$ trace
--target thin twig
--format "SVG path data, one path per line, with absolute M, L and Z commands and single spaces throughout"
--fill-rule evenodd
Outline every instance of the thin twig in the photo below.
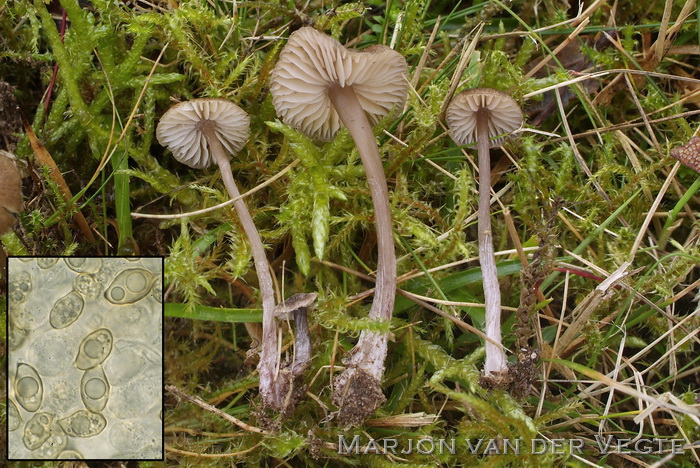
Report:
M 170 452 L 188 456 L 206 458 L 219 458 L 234 457 L 244 455 L 251 452 L 257 448 L 262 444 L 258 443 L 253 446 L 245 450 L 237 452 L 216 454 L 199 453 L 193 452 L 177 449 L 166 444 L 165 446 L 165 450 Z
M 247 431 L 265 435 L 271 435 L 271 433 L 257 427 L 248 424 L 238 419 L 207 403 L 195 396 L 190 395 L 173 385 L 165 385 L 165 390 L 198 406 L 223 418 L 241 428 Z
M 191 217 L 217 210 L 230 205 L 253 194 L 275 182 L 300 162 L 300 160 L 296 159 L 273 177 L 237 197 L 229 199 L 225 202 L 218 204 L 214 206 L 191 212 L 178 214 L 163 215 L 144 213 L 132 213 L 131 216 L 135 218 L 166 219 L 177 219 Z

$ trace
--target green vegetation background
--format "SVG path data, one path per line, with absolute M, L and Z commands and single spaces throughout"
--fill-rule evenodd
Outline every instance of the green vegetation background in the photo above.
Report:
M 574 1 L 491 1 L 483 2 L 371 1 L 345 4 L 322 1 L 53 1 L 0 1 L 0 148 L 16 154 L 23 177 L 26 207 L 13 231 L 1 239 L 10 255 L 163 255 L 167 256 L 166 381 L 255 426 L 258 402 L 255 357 L 247 353 L 254 341 L 242 322 L 259 321 L 256 279 L 248 245 L 231 207 L 182 219 L 132 218 L 132 212 L 167 214 L 192 212 L 228 199 L 216 169 L 196 171 L 179 164 L 153 139 L 158 118 L 174 101 L 209 96 L 232 99 L 251 115 L 251 138 L 231 164 L 242 191 L 250 190 L 286 169 L 284 176 L 245 199 L 268 247 L 282 294 L 319 291 L 319 302 L 310 319 L 315 358 L 307 374 L 308 397 L 274 435 L 242 431 L 219 417 L 168 396 L 165 413 L 167 466 L 478 466 L 585 466 L 571 454 L 479 456 L 470 453 L 465 438 L 583 438 L 589 442 L 584 459 L 607 467 L 659 462 L 664 454 L 600 455 L 595 451 L 594 434 L 698 440 L 697 421 L 681 411 L 657 411 L 640 426 L 631 421 L 649 403 L 602 379 L 618 367 L 614 380 L 657 399 L 667 392 L 698 410 L 698 263 L 698 173 L 669 157 L 670 149 L 686 144 L 698 130 L 700 32 L 695 1 L 591 1 L 582 15 Z M 384 386 L 388 400 L 365 427 L 346 429 L 334 425 L 329 383 L 331 371 L 364 327 L 386 328 L 364 320 L 370 283 L 360 277 L 375 266 L 372 205 L 360 160 L 346 131 L 322 147 L 277 120 L 267 87 L 270 72 L 289 32 L 310 24 L 356 49 L 386 43 L 407 57 L 412 87 L 407 105 L 375 128 L 390 187 L 401 289 L 421 296 L 443 315 L 398 296 Z M 591 315 L 558 362 L 542 361 L 529 395 L 521 399 L 483 390 L 477 383 L 483 357 L 481 342 L 461 325 L 483 326 L 482 301 L 476 246 L 476 177 L 474 149 L 455 147 L 441 122 L 445 103 L 455 92 L 478 86 L 494 87 L 515 96 L 527 112 L 526 129 L 501 151 L 493 151 L 494 233 L 503 293 L 505 345 L 517 356 L 515 341 L 522 332 L 535 350 L 551 348 L 577 316 L 576 307 L 611 273 L 630 260 L 630 275 L 589 311 Z M 339 435 L 399 439 L 400 447 L 424 437 L 457 439 L 457 454 L 341 455 L 334 448 Z M 520 247 L 542 259 L 540 293 L 524 320 L 514 311 L 522 303 Z M 666 466 L 692 466 L 700 462 L 697 449 L 665 460 Z M 71 191 L 68 195 L 40 157 L 50 154 Z M 47 152 L 40 155 L 19 123 L 24 116 Z M 595 72 L 609 72 L 561 86 L 558 94 L 539 91 Z M 83 216 L 95 240 L 89 243 L 75 220 Z M 592 381 L 604 381 L 603 391 L 581 394 Z

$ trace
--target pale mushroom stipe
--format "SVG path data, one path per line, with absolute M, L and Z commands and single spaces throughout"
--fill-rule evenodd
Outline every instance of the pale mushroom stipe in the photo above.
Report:
M 378 147 L 371 127 L 396 107 L 402 107 L 407 97 L 407 65 L 403 56 L 388 47 L 377 45 L 361 51 L 350 51 L 334 39 L 308 26 L 291 34 L 271 75 L 270 89 L 276 111 L 284 122 L 314 139 L 329 142 L 343 125 L 350 131 L 365 169 L 372 198 L 377 232 L 378 256 L 375 295 L 368 317 L 389 322 L 393 313 L 396 285 L 396 262 L 388 190 Z M 335 379 L 333 401 L 339 408 L 339 421 L 349 425 L 361 422 L 385 400 L 381 386 L 387 349 L 388 334 L 363 331 L 356 346 L 344 360 L 345 370 Z
M 476 142 L 478 147 L 479 184 L 478 227 L 479 261 L 481 265 L 485 303 L 485 335 L 495 343 L 485 341 L 486 359 L 484 370 L 484 378 L 492 381 L 497 387 L 508 374 L 507 359 L 501 344 L 501 296 L 495 260 L 490 215 L 490 182 L 491 176 L 489 148 L 501 146 L 505 141 L 507 135 L 521 128 L 523 124 L 523 113 L 516 101 L 505 93 L 489 88 L 478 88 L 465 91 L 457 95 L 450 104 L 446 113 L 446 118 L 452 139 L 460 146 Z
M 173 106 L 161 117 L 156 134 L 160 144 L 169 148 L 177 160 L 193 168 L 205 168 L 213 161 L 219 166 L 222 178 L 230 196 L 235 199 L 241 196 L 233 178 L 227 153 L 234 154 L 241 149 L 248 138 L 249 118 L 245 112 L 233 103 L 222 99 L 203 98 L 180 103 Z M 263 337 L 261 347 L 261 356 L 258 368 L 260 379 L 260 391 L 265 404 L 274 408 L 279 406 L 278 402 L 284 398 L 276 394 L 274 382 L 279 362 L 279 358 L 276 345 L 277 341 L 278 326 L 274 316 L 276 304 L 270 267 L 261 238 L 244 200 L 238 199 L 234 206 L 251 247 L 263 303 Z

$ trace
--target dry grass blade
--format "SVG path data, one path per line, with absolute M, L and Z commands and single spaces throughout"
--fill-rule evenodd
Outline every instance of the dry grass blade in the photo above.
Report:
M 682 329 L 682 327 L 688 323 L 693 323 L 693 318 L 699 314 L 695 313 L 687 316 L 674 325 L 653 341 L 631 357 L 627 359 L 617 368 L 606 375 L 609 379 L 615 373 L 623 370 L 633 363 L 648 355 L 653 350 L 656 345 L 665 340 L 678 329 Z M 580 397 L 594 396 L 600 393 L 604 393 L 606 389 L 598 389 L 605 382 L 599 382 L 592 384 L 580 392 Z M 695 330 L 695 332 L 688 335 L 689 339 L 697 339 L 696 336 L 700 331 L 700 330 Z
M 629 274 L 628 269 L 631 262 L 625 262 L 604 281 L 591 292 L 576 308 L 572 313 L 575 318 L 558 341 L 557 346 L 553 351 L 556 355 L 566 355 L 569 346 L 580 333 L 583 328 L 588 322 L 591 315 L 602 302 L 611 298 L 614 291 L 614 286 L 625 278 Z
M 671 170 L 659 192 L 642 225 L 631 249 L 629 258 L 631 262 L 635 258 L 637 251 L 642 243 L 643 237 L 647 234 L 646 231 L 651 221 L 656 210 L 662 201 L 665 194 L 668 188 L 672 182 L 680 166 L 680 162 L 677 162 Z
M 261 445 L 258 443 L 247 449 L 237 452 L 216 454 L 200 453 L 192 452 L 179 449 L 166 445 L 165 450 L 169 452 L 175 453 L 192 457 L 207 458 L 222 458 L 242 456 L 251 452 L 258 448 Z
M 370 419 L 365 422 L 366 425 L 372 427 L 421 427 L 433 424 L 438 420 L 438 416 L 434 414 L 427 414 L 423 412 L 418 413 L 408 413 L 383 417 L 382 418 Z
M 224 207 L 231 205 L 237 201 L 246 198 L 277 181 L 301 161 L 297 159 L 291 163 L 272 177 L 269 179 L 237 197 L 232 198 L 222 203 L 206 208 L 186 213 L 167 215 L 150 214 L 146 213 L 133 212 L 131 216 L 135 218 L 166 219 L 178 219 L 187 218 L 215 211 Z
M 271 433 L 264 430 L 246 423 L 216 408 L 197 397 L 190 395 L 173 385 L 165 385 L 165 390 L 198 406 L 225 419 L 230 422 L 243 429 L 250 432 L 269 435 Z
M 538 71 L 548 63 L 572 41 L 578 36 L 581 32 L 590 22 L 590 18 L 585 16 L 572 33 L 568 36 L 549 54 L 530 70 L 524 77 L 526 79 L 533 77 Z
M 49 171 L 49 176 L 59 189 L 66 203 L 72 208 L 72 200 L 73 196 L 58 167 L 49 152 L 39 140 L 26 120 L 23 119 L 23 126 L 28 137 L 35 156 L 41 166 L 47 167 Z M 92 231 L 86 219 L 80 210 L 76 208 L 72 217 L 85 237 L 91 243 L 95 241 Z
M 620 392 L 656 406 L 658 408 L 678 413 L 686 414 L 694 418 L 700 417 L 700 409 L 689 405 L 685 405 L 681 406 L 663 401 L 666 399 L 656 398 L 642 392 L 631 388 L 611 378 L 596 371 L 576 363 L 559 359 L 552 359 L 551 362 L 571 368 L 571 369 L 584 375 Z
M 482 22 L 473 33 L 473 39 L 468 43 L 465 42 L 457 67 L 452 77 L 449 90 L 445 98 L 439 115 L 444 118 L 445 113 L 448 106 L 458 87 L 461 83 L 462 74 L 470 60 L 475 50 L 484 27 Z
M 610 199 L 600 184 L 593 175 L 585 160 L 581 155 L 575 142 L 574 143 L 572 132 L 571 132 L 566 114 L 562 101 L 559 88 L 554 91 L 554 92 L 562 121 L 569 139 L 569 142 L 573 151 L 577 161 L 582 169 L 601 196 L 609 203 Z

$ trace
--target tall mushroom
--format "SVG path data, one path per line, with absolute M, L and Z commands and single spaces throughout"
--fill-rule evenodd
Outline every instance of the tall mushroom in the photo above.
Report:
M 506 355 L 501 344 L 501 298 L 494 253 L 490 216 L 490 161 L 489 148 L 501 146 L 505 140 L 505 135 L 519 129 L 523 123 L 522 111 L 516 101 L 505 93 L 489 88 L 478 88 L 465 91 L 457 95 L 450 104 L 445 115 L 452 138 L 459 146 L 477 142 L 478 148 L 479 183 L 478 228 L 479 259 L 481 267 L 485 300 L 485 335 L 492 340 L 485 343 L 486 359 L 483 377 L 497 386 L 501 380 L 507 378 L 508 371 Z
M 291 34 L 271 75 L 271 90 L 274 108 L 284 122 L 317 140 L 330 141 L 343 124 L 347 127 L 356 145 L 365 169 L 372 197 L 377 232 L 378 260 L 374 299 L 369 314 L 371 318 L 388 321 L 392 316 L 395 297 L 396 279 L 396 266 L 388 190 L 381 160 L 372 127 L 394 107 L 403 105 L 407 96 L 407 64 L 400 54 L 386 46 L 372 46 L 360 52 L 348 50 L 337 41 L 309 27 L 304 27 Z M 381 387 L 388 338 L 386 334 L 363 331 L 356 346 L 344 362 L 346 369 L 335 381 L 334 401 L 340 408 L 339 418 L 343 423 L 354 424 L 363 420 L 385 400 Z
M 241 150 L 248 137 L 249 118 L 245 111 L 225 99 L 203 98 L 180 103 L 170 107 L 162 117 L 158 125 L 156 134 L 160 144 L 169 148 L 177 160 L 193 168 L 201 169 L 210 165 L 213 160 L 220 169 L 222 178 L 230 196 L 235 199 L 241 196 L 233 178 L 227 154 L 234 154 Z M 277 350 L 277 337 L 278 327 L 275 317 L 276 304 L 270 267 L 261 238 L 245 202 L 239 199 L 233 203 L 245 233 L 250 243 L 262 297 L 263 313 L 263 337 L 261 347 L 261 357 L 258 367 L 260 379 L 260 392 L 266 405 L 277 409 L 284 396 L 277 395 L 275 389 L 275 376 L 279 362 Z

